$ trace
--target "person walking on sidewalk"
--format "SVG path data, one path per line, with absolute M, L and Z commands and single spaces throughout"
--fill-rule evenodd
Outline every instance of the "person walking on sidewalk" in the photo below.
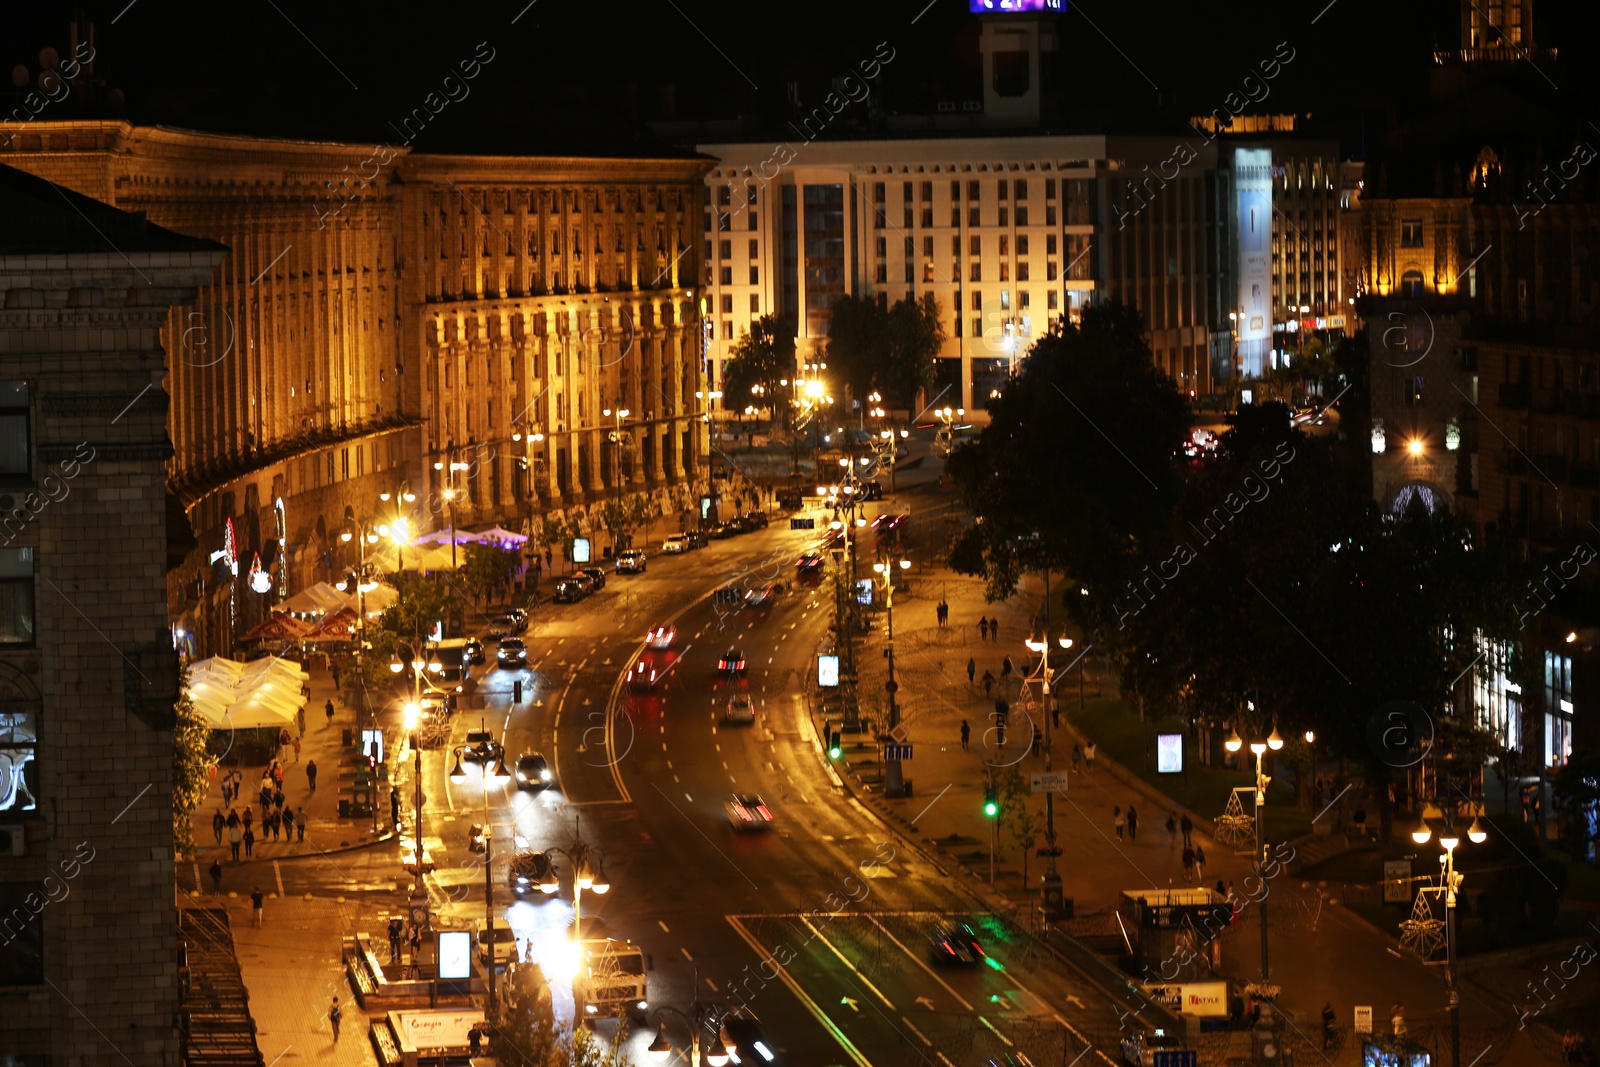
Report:
M 1130 803 L 1127 813 L 1127 819 L 1128 835 L 1130 842 L 1135 841 L 1137 836 L 1138 818 L 1135 808 Z
M 252 809 L 248 804 L 244 811 L 242 819 L 243 830 L 247 832 L 251 831 L 254 817 Z
M 1202 845 L 1196 845 L 1194 849 L 1194 855 L 1196 874 L 1197 878 L 1203 878 L 1206 859 Z
M 961 747 L 964 752 L 969 750 L 970 731 L 970 726 L 967 720 L 962 720 L 960 727 L 960 731 Z
M 990 619 L 989 629 L 991 641 L 998 642 L 998 618 Z
M 1097 745 L 1091 740 L 1084 750 L 1085 766 L 1086 772 L 1092 774 L 1094 769 L 1097 752 Z
M 980 639 L 987 642 L 989 631 L 989 620 L 984 616 L 979 616 L 978 625 L 980 632 Z
M 252 918 L 252 925 L 257 928 L 261 928 L 263 924 L 264 895 L 259 885 L 256 885 L 251 894 Z
M 1391 1022 L 1393 1034 L 1396 1039 L 1401 1039 L 1407 1036 L 1407 1029 L 1405 1017 L 1405 1010 L 1403 1002 L 1397 1000 L 1391 1008 Z
M 300 761 L 302 746 L 301 738 L 297 737 L 292 740 L 292 744 L 294 755 L 294 762 L 298 764 Z
M 390 964 L 399 963 L 404 924 L 402 919 L 396 917 L 390 919 L 388 925 L 388 937 L 390 948 Z
M 238 862 L 240 858 L 240 851 L 243 838 L 243 831 L 241 825 L 236 824 L 229 827 L 229 841 L 231 853 L 231 857 L 234 862 Z
M 298 733 L 300 737 L 304 737 L 306 719 L 304 705 L 297 710 L 297 719 Z
M 1181 854 L 1182 862 L 1186 881 L 1193 882 L 1195 875 L 1195 853 L 1193 848 L 1186 844 Z
M 334 704 L 331 699 L 326 701 L 324 708 L 328 726 L 331 727 L 335 712 Z
M 339 999 L 336 995 L 332 1000 L 332 1004 L 329 1010 L 328 1015 L 335 1044 L 339 1041 L 342 1012 L 339 1003 Z
M 1326 1001 L 1321 1013 L 1323 1038 L 1321 1047 L 1325 1050 L 1331 1047 L 1333 1040 L 1336 1015 L 1330 1001 Z
M 295 823 L 298 835 L 298 843 L 303 843 L 305 839 L 305 834 L 307 823 L 307 818 L 304 807 L 302 806 L 298 808 L 295 817 Z
M 308 760 L 306 767 L 306 773 L 308 780 L 309 790 L 313 795 L 316 790 L 317 767 L 314 760 Z
M 1075 774 L 1080 770 L 1083 759 L 1083 753 L 1079 744 L 1075 742 L 1073 746 L 1072 755 L 1072 768 Z
M 1126 826 L 1126 819 L 1120 806 L 1115 806 L 1114 811 L 1113 824 L 1118 842 L 1124 841 Z
M 1193 822 L 1186 812 L 1181 819 L 1180 825 L 1184 847 L 1187 848 L 1192 845 Z
M 209 869 L 210 876 L 213 883 L 213 893 L 220 894 L 221 889 L 221 882 L 223 874 L 223 869 L 220 860 L 214 860 Z
M 1176 849 L 1178 826 L 1175 812 L 1170 812 L 1165 825 L 1169 836 L 1169 851 Z
M 982 681 L 986 699 L 990 697 L 995 683 L 995 679 L 992 673 L 986 669 L 983 674 Z
M 223 832 L 226 827 L 226 820 L 220 808 L 214 813 L 212 822 L 216 844 L 221 846 Z
M 1005 656 L 1002 663 L 1001 676 L 1003 678 L 1009 676 L 1013 670 L 1013 664 L 1010 656 Z
M 251 858 L 253 855 L 253 846 L 256 839 L 252 830 L 248 827 L 243 831 L 242 840 L 245 858 Z
M 974 684 L 976 668 L 975 659 L 969 656 L 969 659 L 966 668 L 967 675 L 969 680 L 969 687 Z

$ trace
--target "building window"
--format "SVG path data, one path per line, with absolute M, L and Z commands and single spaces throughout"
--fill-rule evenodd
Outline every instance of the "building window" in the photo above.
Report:
M 27 383 L 18 381 L 0 382 L 0 478 L 27 479 L 31 473 L 29 390 Z
M 903 199 L 908 204 L 912 202 L 913 198 L 913 182 L 909 181 L 903 182 Z
M 748 241 L 748 257 L 752 260 L 757 260 L 759 257 L 759 243 L 755 238 Z
M 973 262 L 970 266 L 970 280 L 974 282 L 978 282 L 982 280 L 981 273 L 981 264 L 977 262 Z
M 1046 225 L 1051 226 L 1056 225 L 1057 218 L 1055 206 L 1051 205 L 1046 207 Z
M 1021 290 L 1019 293 L 1020 307 L 1025 310 L 1030 307 L 1030 294 L 1028 290 Z
M 1050 259 L 1047 263 L 1047 281 L 1056 281 L 1058 274 L 1057 262 Z
M 981 226 L 980 217 L 980 208 L 973 206 L 968 208 L 968 225 L 975 228 Z
M 747 230 L 752 231 L 757 230 L 757 215 L 753 212 L 748 212 L 746 216 L 747 220 Z
M 887 279 L 887 266 L 886 261 L 880 260 L 876 265 L 876 281 L 879 283 L 886 283 Z
M 758 315 L 760 311 L 760 297 L 756 294 L 751 294 L 749 298 L 749 310 L 752 315 Z
M 749 267 L 749 284 L 754 285 L 759 284 L 759 268 L 756 264 Z
M 755 206 L 757 203 L 757 186 L 753 184 L 746 184 L 746 200 L 747 206 Z
M 1059 303 L 1058 299 L 1059 293 L 1053 289 L 1048 291 L 1047 298 L 1047 308 L 1052 311 L 1058 310 Z
M 998 254 L 1002 256 L 1009 256 L 1009 235 L 1001 234 L 999 238 Z
M 981 195 L 980 182 L 975 180 L 969 180 L 967 190 L 967 198 L 970 202 L 979 200 Z
M 874 186 L 873 196 L 875 203 L 881 206 L 884 202 L 886 196 L 885 183 L 881 182 L 876 182 Z
M 1024 282 L 1029 280 L 1029 271 L 1027 262 L 1019 262 L 1017 265 L 1017 281 Z
M 32 645 L 35 640 L 34 597 L 34 548 L 7 548 L 0 550 L 0 645 Z
M 1026 226 L 1029 224 L 1028 219 L 1028 208 L 1025 206 L 1018 206 L 1016 210 L 1016 221 L 1018 226 Z
M 997 193 L 999 201 L 1006 202 L 1008 195 L 1008 184 L 1003 178 L 997 182 Z
M 1053 255 L 1057 254 L 1057 238 L 1055 234 L 1047 235 L 1046 244 L 1046 251 L 1048 255 Z
M 1420 298 L 1423 294 L 1423 275 L 1418 271 L 1408 271 L 1402 277 L 1400 289 L 1401 295 L 1413 298 Z
M 1419 248 L 1423 246 L 1423 222 L 1419 219 L 1402 220 L 1401 229 L 1401 246 L 1407 248 Z
M 1018 235 L 1017 242 L 1017 256 L 1026 256 L 1029 252 L 1029 240 L 1027 235 Z
M 933 225 L 933 208 L 923 208 L 921 214 L 921 225 L 926 228 L 931 228 Z
M 1423 404 L 1424 388 L 1424 379 L 1421 375 L 1405 378 L 1404 391 L 1404 403 L 1408 406 L 1414 406 Z
M 982 319 L 975 317 L 970 319 L 970 336 L 977 339 L 982 337 Z
M 971 311 L 982 311 L 982 295 L 980 291 L 975 290 L 971 292 Z
M 934 238 L 931 236 L 925 236 L 923 239 L 923 255 L 931 259 L 934 255 Z
M 903 272 L 903 278 L 906 284 L 913 284 L 915 280 L 914 268 L 914 260 L 908 260 L 904 263 Z M 879 293 L 880 297 L 886 295 Z
M 719 214 L 718 232 L 728 232 L 731 228 L 730 224 L 731 218 L 730 213 L 724 212 Z
M 913 217 L 914 209 L 909 204 L 903 208 L 903 229 L 911 229 L 913 226 Z
M 930 181 L 925 181 L 921 183 L 920 192 L 920 198 L 923 203 L 931 202 L 933 198 L 933 183 Z
M 1028 197 L 1028 185 L 1026 180 L 1019 179 L 1014 181 L 1014 199 L 1017 201 L 1025 201 Z
M 952 202 L 958 202 L 961 198 L 961 182 L 958 180 L 950 180 L 950 194 Z
M 1010 294 L 1010 290 L 1001 290 L 1000 302 L 1001 310 L 1005 311 L 1010 310 L 1011 306 Z
M 1000 273 L 999 280 L 1003 282 L 1010 280 L 1010 265 L 1008 261 L 1002 261 L 999 266 Z
M 731 294 L 723 294 L 721 297 L 721 312 L 724 314 L 731 314 L 733 310 L 733 298 Z
M 0 760 L 8 771 L 0 781 L 0 817 L 35 811 L 38 807 L 38 767 L 36 763 L 38 748 L 38 708 L 9 705 L 0 714 Z
M 875 246 L 876 256 L 880 259 L 886 258 L 886 238 L 880 234 L 875 240 Z
M 719 240 L 718 245 L 720 258 L 725 260 L 731 258 L 731 240 Z
M 722 325 L 722 339 L 730 341 L 734 339 L 733 322 L 729 320 L 723 320 Z
M 732 285 L 732 269 L 728 266 L 722 266 L 719 271 L 719 283 L 723 285 Z
M 1056 198 L 1056 185 L 1054 180 L 1046 180 L 1045 185 L 1046 201 L 1054 201 Z
M 972 235 L 969 239 L 969 253 L 972 258 L 976 259 L 981 257 L 981 238 L 977 235 Z

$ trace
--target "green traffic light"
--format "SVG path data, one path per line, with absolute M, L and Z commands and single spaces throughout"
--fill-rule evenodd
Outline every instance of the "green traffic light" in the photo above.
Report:
M 837 759 L 842 755 L 842 749 L 836 745 L 829 749 L 830 758 Z
M 996 816 L 998 812 L 998 805 L 993 799 L 985 802 L 984 810 L 986 815 L 991 818 Z

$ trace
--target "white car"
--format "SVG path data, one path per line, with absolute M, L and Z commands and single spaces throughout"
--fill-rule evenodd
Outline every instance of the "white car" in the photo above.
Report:
M 751 697 L 745 693 L 736 693 L 729 700 L 723 718 L 723 722 L 731 724 L 754 724 L 756 716 L 753 703 Z
M 772 814 L 760 796 L 752 794 L 735 794 L 725 803 L 725 810 L 731 825 L 737 831 L 756 831 L 769 829 L 773 821 Z
M 671 535 L 663 542 L 662 551 L 667 554 L 684 554 L 690 549 L 690 540 L 686 534 Z
M 495 964 L 516 962 L 518 958 L 518 948 L 515 934 L 509 923 L 497 919 L 494 925 L 492 947 L 492 957 Z M 491 946 L 489 932 L 485 923 L 480 920 L 476 929 L 476 938 L 479 959 L 485 963 L 489 962 L 491 955 Z
M 646 645 L 649 649 L 660 650 L 670 649 L 676 640 L 676 632 L 675 627 L 665 625 L 654 628 L 647 634 Z

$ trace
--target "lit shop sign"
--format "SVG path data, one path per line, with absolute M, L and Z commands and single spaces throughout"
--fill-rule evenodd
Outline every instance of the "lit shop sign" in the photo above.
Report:
M 1047 11 L 1065 11 L 1065 0 L 969 0 L 969 9 L 972 14 Z

